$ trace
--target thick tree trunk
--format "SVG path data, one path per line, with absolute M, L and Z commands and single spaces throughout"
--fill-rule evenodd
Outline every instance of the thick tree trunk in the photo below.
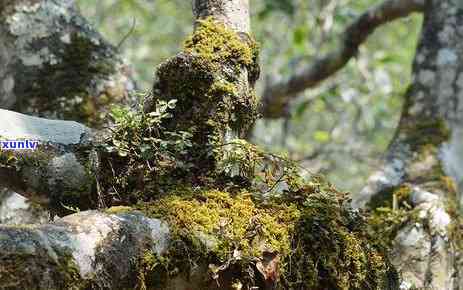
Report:
M 80 121 L 93 126 L 100 124 L 105 117 L 109 104 L 127 102 L 130 98 L 135 86 L 128 67 L 122 60 L 114 48 L 105 41 L 87 22 L 78 12 L 73 0 L 42 0 L 38 1 L 22 0 L 4 0 L 0 6 L 0 107 L 43 117 Z
M 463 149 L 462 137 L 463 123 L 463 29 L 463 7 L 458 1 L 436 0 L 426 3 L 424 25 L 413 67 L 413 82 L 407 94 L 402 116 L 394 139 L 387 154 L 384 167 L 370 178 L 368 184 L 354 202 L 357 207 L 369 206 L 374 207 L 384 205 L 385 201 L 394 199 L 393 206 L 396 210 L 402 206 L 397 203 L 407 202 L 418 216 L 399 228 L 395 241 L 394 262 L 404 278 L 403 285 L 404 289 L 415 287 L 422 289 L 461 289 L 462 283 L 458 271 L 461 266 L 461 225 L 459 221 L 459 213 L 461 209 L 461 185 L 463 181 L 462 155 Z
M 68 119 L 99 127 L 105 119 L 111 104 L 132 102 L 135 86 L 130 70 L 113 47 L 98 34 L 77 11 L 74 1 L 68 0 L 64 1 L 46 0 L 35 1 L 19 0 L 5 0 L 0 5 L 0 108 L 49 118 Z M 29 214 L 27 210 L 30 203 L 12 191 L 6 191 L 0 199 L 0 223 L 34 223 L 45 220 L 46 213 L 42 212 L 38 206 L 32 206 Z M 0 134 L 3 139 L 7 136 Z M 25 195 L 30 196 L 32 192 Z M 6 117 L 4 112 L 2 117 Z
M 153 91 L 154 97 L 165 101 L 178 100 L 172 120 L 161 125 L 167 130 L 186 131 L 193 136 L 186 160 L 174 160 L 190 166 L 194 179 L 146 192 L 134 192 L 152 198 L 152 203 L 139 202 L 136 206 L 148 216 L 159 217 L 151 219 L 136 213 L 130 208 L 120 207 L 101 212 L 92 211 L 78 213 L 43 226 L 0 226 L 0 288 L 39 289 L 127 289 L 152 287 L 156 289 L 300 289 L 397 289 L 397 278 L 382 249 L 366 231 L 363 218 L 349 209 L 345 195 L 319 179 L 305 183 L 295 167 L 285 163 L 279 165 L 288 190 L 294 193 L 264 200 L 240 189 L 242 179 L 235 183 L 226 176 L 215 185 L 227 192 L 212 190 L 207 185 L 201 188 L 201 178 L 218 178 L 212 173 L 219 165 L 224 153 L 213 146 L 225 146 L 230 130 L 240 134 L 255 118 L 255 101 L 252 88 L 258 74 L 254 44 L 248 35 L 249 23 L 248 2 L 242 0 L 194 1 L 195 14 L 201 17 L 195 34 L 187 42 L 183 51 L 160 66 Z M 71 122 L 43 120 L 3 111 L 9 121 L 15 119 L 32 126 L 11 131 L 1 129 L 9 138 L 33 135 L 45 144 L 34 153 L 46 158 L 10 155 L 0 151 L 2 173 L 9 177 L 0 181 L 16 188 L 33 188 L 34 196 L 49 198 L 50 192 L 71 191 L 78 201 L 90 194 L 87 181 L 96 178 L 93 163 L 99 163 L 91 152 L 95 144 L 87 127 Z M 249 172 L 249 159 L 264 157 L 253 146 L 244 147 L 244 165 Z M 70 161 L 80 174 L 70 182 L 69 171 L 63 161 Z M 147 101 L 145 110 L 156 115 L 155 102 Z M 136 164 L 136 169 L 151 166 L 144 163 Z M 34 175 L 22 174 L 29 168 Z M 280 180 L 266 184 L 274 187 Z

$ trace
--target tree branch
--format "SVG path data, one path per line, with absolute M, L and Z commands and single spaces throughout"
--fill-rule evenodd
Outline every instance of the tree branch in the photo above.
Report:
M 72 201 L 73 206 L 80 205 L 88 209 L 88 200 L 95 179 L 91 171 L 91 160 L 90 156 L 96 137 L 93 131 L 85 126 L 73 121 L 60 121 L 38 118 L 0 109 L 0 141 L 17 140 L 26 140 L 30 142 L 38 141 L 38 147 L 34 150 L 11 150 L 14 144 L 6 144 L 6 148 L 0 152 L 0 184 L 35 200 L 44 205 L 59 205 L 63 203 Z
M 463 178 L 461 167 L 462 133 L 463 120 L 458 106 L 463 100 L 462 87 L 457 84 L 462 79 L 452 77 L 463 73 L 463 65 L 461 57 L 463 52 L 462 35 L 457 32 L 463 19 L 460 9 L 460 4 L 451 0 L 434 0 L 428 2 L 426 9 L 422 30 L 413 65 L 413 81 L 404 97 L 402 114 L 393 139 L 387 151 L 382 169 L 371 176 L 366 187 L 358 195 L 353 197 L 353 205 L 359 207 L 367 207 L 375 211 L 379 207 L 379 218 L 384 218 L 390 224 L 384 224 L 384 228 L 390 226 L 392 220 L 400 222 L 393 232 L 393 263 L 401 274 L 404 285 L 412 285 L 420 289 L 452 289 L 462 284 L 462 277 L 459 270 L 462 266 L 461 227 L 462 227 L 461 208 L 462 201 L 461 188 Z
M 35 225 L 27 226 L 12 226 L 0 225 L 0 288 L 5 289 L 84 289 L 84 285 L 93 285 L 92 289 L 135 289 L 138 283 L 137 279 L 143 256 L 148 251 L 161 255 L 167 249 L 169 238 L 169 229 L 167 225 L 159 220 L 147 218 L 137 213 L 112 215 L 94 211 L 89 211 L 68 216 L 53 223 L 40 226 Z
M 346 65 L 351 58 L 356 56 L 359 47 L 375 29 L 382 25 L 402 17 L 405 17 L 414 12 L 422 12 L 424 9 L 424 0 L 387 0 L 376 6 L 369 9 L 358 18 L 346 29 L 342 35 L 342 41 L 338 49 L 322 57 L 317 59 L 311 64 L 303 68 L 300 72 L 296 73 L 286 80 L 272 84 L 268 84 L 264 91 L 262 100 L 263 104 L 262 112 L 264 117 L 269 118 L 277 118 L 282 116 L 283 109 L 290 100 L 297 94 L 308 88 L 314 87 L 338 71 Z

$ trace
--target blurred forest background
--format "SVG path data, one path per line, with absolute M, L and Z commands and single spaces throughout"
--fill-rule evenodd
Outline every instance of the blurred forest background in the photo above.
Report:
M 367 177 L 376 167 L 392 136 L 400 115 L 404 92 L 410 80 L 410 71 L 421 22 L 421 16 L 416 15 L 385 26 L 376 31 L 361 48 L 357 57 L 337 74 L 314 89 L 307 90 L 291 103 L 286 110 L 285 118 L 260 120 L 253 131 L 252 141 L 274 152 L 283 153 L 302 162 L 304 166 L 313 172 L 323 173 L 341 189 L 355 193 L 364 185 Z M 258 85 L 258 93 L 262 91 L 266 83 L 287 77 L 318 56 L 336 49 L 339 36 L 347 25 L 361 13 L 379 1 L 372 0 L 251 0 L 253 33 L 261 45 L 261 78 Z M 192 29 L 191 1 L 179 0 L 100 0 L 96 1 L 78 0 L 82 12 L 105 37 L 119 49 L 133 68 L 141 92 L 149 90 L 155 68 L 161 62 L 178 51 L 183 39 Z

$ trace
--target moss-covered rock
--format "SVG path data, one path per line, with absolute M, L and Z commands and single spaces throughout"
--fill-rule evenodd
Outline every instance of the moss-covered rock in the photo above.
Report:
M 27 254 L 12 254 L 5 257 L 0 256 L 0 263 L 3 267 L 0 267 L 0 289 L 24 289 L 25 285 L 29 289 L 44 289 L 48 283 L 57 287 L 53 289 L 66 289 L 73 290 L 86 289 L 85 281 L 81 278 L 78 268 L 73 259 L 71 254 L 63 255 L 56 258 L 58 259 L 51 259 L 47 254 L 47 249 L 41 248 L 39 252 Z M 44 277 L 39 274 L 46 272 L 48 276 Z
M 221 289 L 237 289 L 232 285 L 240 285 L 246 289 L 253 287 L 264 289 L 270 285 L 279 289 L 384 289 L 385 285 L 393 285 L 397 278 L 393 269 L 389 264 L 385 250 L 376 239 L 367 232 L 365 220 L 348 208 L 346 196 L 320 179 L 314 179 L 309 183 L 305 191 L 268 199 L 264 201 L 254 198 L 253 194 L 243 191 L 234 194 L 216 190 L 204 189 L 172 194 L 151 203 L 140 203 L 135 207 L 149 216 L 165 219 L 170 225 L 172 232 L 172 243 L 167 253 L 161 257 L 148 253 L 142 270 L 143 284 L 149 289 L 156 289 L 177 275 L 189 277 L 199 265 L 208 265 L 208 272 L 201 281 L 203 289 L 214 289 L 213 285 L 220 282 Z

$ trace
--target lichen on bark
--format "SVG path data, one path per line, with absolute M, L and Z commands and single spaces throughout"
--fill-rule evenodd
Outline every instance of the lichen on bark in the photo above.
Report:
M 62 1 L 50 0 L 36 1 L 22 0 L 20 1 L 7 1 L 0 9 L 0 38 L 4 44 L 1 48 L 0 56 L 4 66 L 0 72 L 0 78 L 8 80 L 8 91 L 4 92 L 13 102 L 9 106 L 17 111 L 52 118 L 76 120 L 94 126 L 101 126 L 106 116 L 110 102 L 130 102 L 135 88 L 128 68 L 113 46 L 106 42 L 87 22 L 80 14 L 74 1 Z

